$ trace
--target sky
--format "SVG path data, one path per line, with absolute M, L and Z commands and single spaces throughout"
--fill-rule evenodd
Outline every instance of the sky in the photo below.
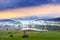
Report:
M 49 17 L 60 17 L 60 0 L 0 0 L 0 19 L 11 18 L 16 18 L 30 16 L 35 16 L 36 15 L 37 16 L 41 16 L 46 17 L 44 16 Z

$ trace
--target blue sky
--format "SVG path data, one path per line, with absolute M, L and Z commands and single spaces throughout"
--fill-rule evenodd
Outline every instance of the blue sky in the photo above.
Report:
M 0 0 L 0 10 L 4 10 L 16 8 L 26 7 L 37 6 L 48 4 L 60 4 L 60 0 Z

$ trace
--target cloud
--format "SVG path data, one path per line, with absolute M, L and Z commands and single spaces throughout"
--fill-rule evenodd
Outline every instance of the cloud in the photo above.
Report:
M 34 15 L 38 16 L 42 16 L 55 17 L 60 17 L 60 5 L 41 5 L 43 6 L 39 6 L 31 7 L 21 8 L 10 10 L 0 11 L 0 18 L 16 18 L 29 16 L 36 16 Z

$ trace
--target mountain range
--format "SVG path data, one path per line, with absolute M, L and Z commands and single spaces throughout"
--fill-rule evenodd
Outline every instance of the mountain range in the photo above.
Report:
M 48 17 L 50 18 L 46 17 L 34 16 L 29 16 L 29 17 L 17 18 L 12 19 L 15 20 L 34 20 L 38 21 L 39 20 L 50 21 L 60 21 L 60 17 L 54 18 L 53 18 Z
M 0 19 L 0 22 L 13 22 L 14 23 L 18 20 L 34 20 L 38 21 L 39 20 L 50 21 L 60 21 L 60 17 L 56 18 L 49 18 L 37 16 L 30 16 L 28 17 L 18 18 L 6 19 Z
M 56 18 L 50 20 L 56 21 L 60 21 L 60 17 Z

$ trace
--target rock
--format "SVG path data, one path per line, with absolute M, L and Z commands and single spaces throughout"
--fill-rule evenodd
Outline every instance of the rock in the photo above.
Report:
M 29 38 L 29 35 L 27 34 L 25 34 L 21 37 L 24 38 Z
M 13 37 L 13 35 L 10 35 L 10 37 Z

